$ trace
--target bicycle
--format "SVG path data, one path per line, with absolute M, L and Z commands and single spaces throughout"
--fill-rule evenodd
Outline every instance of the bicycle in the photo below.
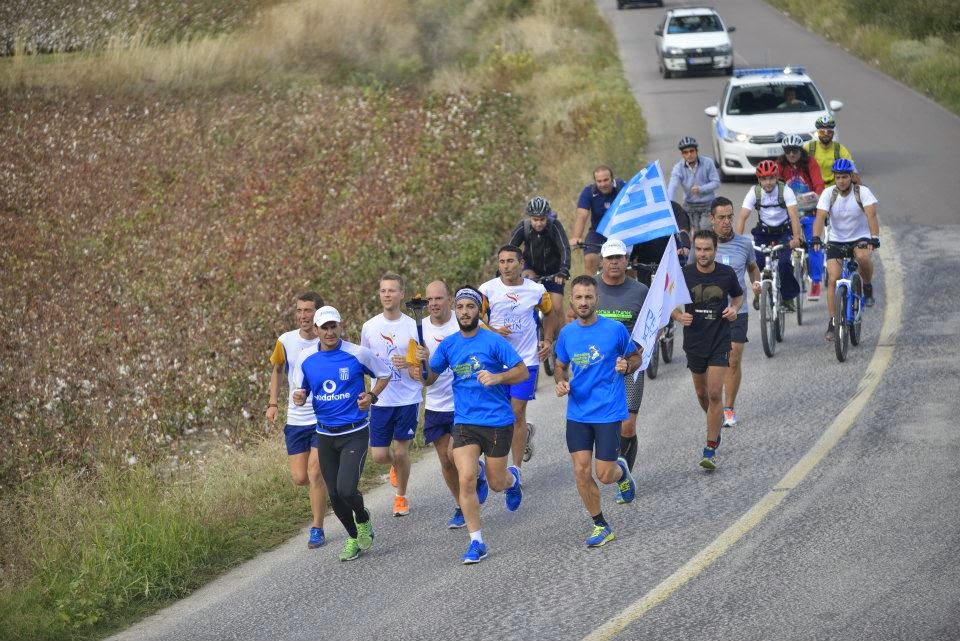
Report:
M 803 318 L 803 304 L 804 296 L 807 292 L 808 282 L 808 256 L 805 245 L 801 246 L 793 250 L 791 254 L 791 261 L 794 275 L 801 288 L 801 292 L 795 300 L 797 320 L 798 326 L 802 326 Z
M 754 246 L 755 250 L 762 253 L 766 256 L 765 266 L 762 272 L 760 302 L 760 330 L 762 347 L 766 356 L 772 358 L 775 354 L 777 342 L 782 342 L 784 337 L 786 312 L 780 299 L 780 280 L 778 267 L 779 253 L 786 247 L 785 243 L 772 246 Z
M 835 352 L 839 362 L 844 362 L 847 358 L 850 342 L 855 346 L 860 344 L 862 333 L 862 317 L 864 306 L 864 299 L 862 278 L 859 272 L 859 265 L 854 257 L 852 248 L 845 246 L 841 260 L 841 277 L 836 281 L 835 292 L 834 339 Z M 856 249 L 866 249 L 867 243 L 856 244 Z M 832 245 L 835 250 L 837 245 Z
M 649 361 L 646 373 L 651 380 L 657 378 L 661 357 L 665 364 L 673 361 L 675 338 L 675 330 L 674 321 L 671 316 L 667 325 L 658 332 L 657 343 Z M 636 273 L 636 279 L 649 287 L 660 263 L 630 262 L 627 267 Z M 641 279 L 641 273 L 647 276 Z

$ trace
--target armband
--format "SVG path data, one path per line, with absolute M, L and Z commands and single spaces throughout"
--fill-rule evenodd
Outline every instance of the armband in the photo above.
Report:
M 880 246 L 880 241 L 879 237 L 872 237 L 869 242 L 873 247 L 874 249 L 878 249 Z
M 268 403 L 268 408 L 272 408 L 270 407 L 277 408 L 279 404 L 275 403 Z

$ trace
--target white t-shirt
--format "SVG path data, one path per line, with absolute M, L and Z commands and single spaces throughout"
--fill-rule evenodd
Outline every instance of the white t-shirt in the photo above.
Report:
M 440 412 L 454 412 L 454 404 L 452 387 L 453 377 L 453 370 L 449 367 L 437 379 L 433 384 L 427 388 L 425 409 Z M 450 318 L 443 326 L 435 326 L 429 317 L 424 319 L 423 323 L 424 341 L 432 357 L 438 347 L 444 338 L 459 332 L 459 324 L 452 314 Z
M 542 310 L 545 314 L 551 311 L 551 298 L 542 285 L 531 280 L 524 278 L 520 285 L 510 286 L 504 284 L 501 278 L 495 278 L 481 285 L 479 289 L 487 298 L 490 306 L 489 313 L 489 324 L 494 327 L 510 326 L 511 334 L 505 337 L 528 366 L 538 366 L 539 362 L 537 357 L 538 345 L 535 315 L 537 309 Z
M 852 187 L 846 196 L 838 196 L 831 211 L 830 206 L 831 197 L 836 187 L 835 185 L 825 189 L 821 195 L 816 208 L 828 211 L 830 224 L 828 241 L 837 242 L 852 242 L 865 238 L 870 238 L 871 234 L 866 215 L 858 205 Z M 861 185 L 859 189 L 862 203 L 864 207 L 878 203 L 877 199 L 870 189 Z
M 421 402 L 423 390 L 422 384 L 412 379 L 406 371 L 401 372 L 392 366 L 391 358 L 395 353 L 405 357 L 410 339 L 418 339 L 415 320 L 404 314 L 395 321 L 388 320 L 382 313 L 365 322 L 362 328 L 360 345 L 369 348 L 374 356 L 385 364 L 391 371 L 390 381 L 375 406 L 382 407 L 396 407 L 415 404 Z
M 776 186 L 769 192 L 764 191 L 762 187 L 760 188 L 761 196 L 761 206 L 759 214 L 760 221 L 766 225 L 776 227 L 785 224 L 789 218 L 786 207 L 797 205 L 796 195 L 790 187 L 785 185 L 783 189 L 783 199 L 785 206 L 779 206 L 778 190 Z M 742 208 L 756 211 L 756 201 L 755 188 L 751 188 L 747 193 L 742 204 Z
M 305 339 L 301 336 L 299 330 L 292 330 L 281 335 L 278 339 L 273 352 L 270 358 L 270 362 L 275 365 L 284 365 L 289 388 L 286 425 L 302 426 L 316 424 L 317 420 L 313 410 L 311 397 L 303 406 L 294 405 L 292 398 L 293 392 L 296 388 L 291 373 L 291 368 L 295 366 L 302 351 L 309 348 L 316 350 L 319 342 L 319 338 Z

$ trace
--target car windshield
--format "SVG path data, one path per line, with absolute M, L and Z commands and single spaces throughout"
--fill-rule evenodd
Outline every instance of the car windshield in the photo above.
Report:
M 718 32 L 724 30 L 719 19 L 715 14 L 707 14 L 705 15 L 677 16 L 672 18 L 667 29 L 667 34 L 699 33 L 706 32 Z
M 748 115 L 793 112 L 805 112 L 822 111 L 824 107 L 819 94 L 811 83 L 801 83 L 771 82 L 764 85 L 756 85 L 734 86 L 730 92 L 725 112 L 731 115 Z

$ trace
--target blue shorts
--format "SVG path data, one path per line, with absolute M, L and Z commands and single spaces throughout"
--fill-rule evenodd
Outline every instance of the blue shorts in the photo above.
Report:
M 580 451 L 593 451 L 596 445 L 595 459 L 606 461 L 616 461 L 620 453 L 620 437 L 621 421 L 606 423 L 584 423 L 567 419 L 566 427 L 566 440 L 569 453 Z
M 454 421 L 454 412 L 437 411 L 426 409 L 424 416 L 424 436 L 425 444 L 432 443 L 441 437 L 451 433 Z
M 419 402 L 411 405 L 392 407 L 381 407 L 375 406 L 371 407 L 370 424 L 370 447 L 388 447 L 393 440 L 404 441 L 413 439 L 415 435 L 419 416 Z
M 288 425 L 284 426 L 284 435 L 286 443 L 287 454 L 292 456 L 298 454 L 309 451 L 313 447 L 318 447 L 318 435 L 316 431 L 316 424 L 308 425 Z
M 526 381 L 509 386 L 509 393 L 511 398 L 520 400 L 529 401 L 534 400 L 535 396 L 539 366 L 528 366 L 529 376 Z

